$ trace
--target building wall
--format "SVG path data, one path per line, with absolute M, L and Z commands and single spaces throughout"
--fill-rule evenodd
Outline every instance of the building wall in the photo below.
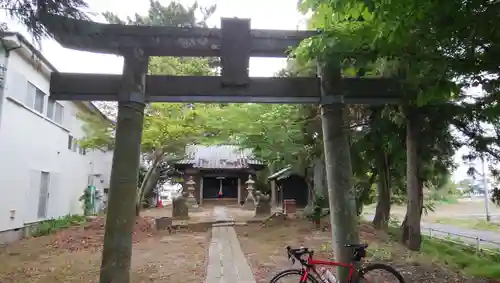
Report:
M 22 227 L 26 224 L 50 218 L 54 218 L 70 214 L 82 214 L 82 208 L 78 199 L 87 185 L 91 174 L 101 174 L 92 181 L 99 188 L 109 187 L 112 153 L 98 150 L 85 152 L 78 147 L 76 139 L 84 137 L 82 128 L 83 122 L 77 117 L 77 113 L 90 110 L 81 104 L 65 101 L 58 101 L 62 115 L 54 116 L 53 112 L 47 112 L 55 107 L 49 106 L 48 94 L 49 90 L 49 77 L 43 73 L 41 67 L 34 67 L 29 57 L 24 56 L 19 50 L 11 51 L 7 62 L 6 83 L 0 105 L 0 232 Z M 48 177 L 48 186 L 46 215 L 42 216 L 38 213 L 40 201 L 45 197 L 39 197 L 43 180 L 42 175 Z M 28 95 L 33 89 L 28 82 L 43 92 L 43 103 L 39 99 L 36 104 L 33 96 Z M 4 53 L 0 53 L 0 58 L 4 58 Z

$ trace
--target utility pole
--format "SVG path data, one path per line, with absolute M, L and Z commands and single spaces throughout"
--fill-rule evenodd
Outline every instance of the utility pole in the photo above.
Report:
M 485 169 L 484 155 L 482 152 L 481 156 L 482 170 L 482 177 L 484 192 L 484 203 L 485 209 L 486 221 L 488 222 L 490 221 L 489 208 L 489 194 L 488 183 L 486 174 Z

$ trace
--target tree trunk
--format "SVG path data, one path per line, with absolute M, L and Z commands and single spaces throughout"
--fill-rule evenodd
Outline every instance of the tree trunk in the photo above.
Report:
M 315 191 L 314 176 L 315 178 L 314 165 L 313 168 L 313 173 L 312 171 L 313 176 L 309 176 L 310 174 L 310 170 L 306 169 L 305 172 L 305 179 L 307 186 L 308 198 L 306 207 L 304 209 L 304 215 L 308 215 L 312 214 L 314 206 L 315 196 Z
M 377 229 L 382 229 L 386 230 L 390 219 L 391 199 L 391 194 L 389 169 L 388 158 L 386 151 L 380 155 L 378 165 L 379 163 L 379 176 L 377 186 L 377 203 L 375 215 L 373 222 L 374 227 Z
M 148 170 L 141 185 L 137 194 L 136 212 L 136 216 L 140 216 L 140 210 L 142 209 L 142 205 L 144 197 L 150 190 L 152 190 L 158 181 L 159 177 L 158 166 L 159 162 L 163 159 L 163 152 L 160 154 L 155 152 L 154 157 L 153 163 Z
M 116 139 L 112 165 L 108 205 L 107 210 L 105 232 L 99 283 L 110 283 L 115 282 L 130 283 L 130 271 L 132 244 L 132 235 L 135 222 L 135 213 L 134 209 L 136 201 L 141 142 L 144 116 L 145 83 L 148 63 L 148 58 L 139 48 L 125 56 L 124 69 L 122 79 L 122 88 L 119 94 L 118 112 L 116 130 Z
M 324 157 L 322 156 L 321 158 L 317 158 L 315 162 L 314 180 L 314 184 L 315 188 L 314 187 L 315 194 L 317 194 L 322 195 L 325 199 L 326 201 L 328 198 L 328 187 L 326 177 L 326 170 Z M 329 207 L 329 205 L 327 201 L 325 202 L 325 207 Z
M 148 194 L 156 185 L 157 184 L 160 177 L 160 173 L 156 165 L 153 168 L 152 173 L 148 176 L 147 181 L 141 189 L 137 198 L 136 209 L 136 216 L 140 215 L 141 208 L 142 210 L 144 200 L 144 196 Z
M 136 216 L 139 216 L 140 214 L 142 199 L 144 189 L 154 170 L 155 170 L 155 166 L 150 166 L 150 168 L 148 168 L 148 170 L 145 175 L 141 185 L 138 189 L 137 192 L 136 203 L 135 208 L 136 206 Z
M 314 201 L 317 195 L 320 195 L 324 197 L 326 203 L 327 203 L 328 196 L 328 192 L 324 185 L 325 173 L 325 164 L 323 159 L 319 158 L 315 158 L 313 164 L 313 184 L 308 186 L 309 196 L 309 200 L 305 210 L 306 213 L 312 213 L 314 206 Z M 324 206 L 328 206 L 327 204 Z
M 352 185 L 352 169 L 350 151 L 348 140 L 348 127 L 344 120 L 346 114 L 346 106 L 342 103 L 335 103 L 321 105 L 321 113 L 326 171 L 326 175 L 328 183 L 329 206 L 331 210 L 330 217 L 332 225 L 332 243 L 335 260 L 343 262 L 350 262 L 352 255 L 352 250 L 345 247 L 345 244 L 358 242 L 358 218 L 356 212 L 356 196 L 354 188 Z M 341 75 L 340 70 L 338 66 L 325 64 L 319 70 L 319 75 L 321 79 L 321 86 L 322 96 L 326 98 L 338 97 L 338 86 L 340 85 Z M 339 277 L 339 282 L 347 282 L 348 274 L 348 270 L 340 267 L 336 269 Z
M 418 162 L 418 152 L 417 148 L 418 136 L 417 112 L 410 108 L 407 114 L 407 135 L 406 139 L 407 151 L 407 210 L 406 215 L 401 227 L 402 242 L 411 250 L 419 251 L 421 243 L 421 229 L 420 225 L 423 199 L 423 195 L 422 188 L 419 181 Z

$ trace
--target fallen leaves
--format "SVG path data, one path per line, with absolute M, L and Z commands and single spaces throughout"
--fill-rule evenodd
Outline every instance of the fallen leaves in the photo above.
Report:
M 315 259 L 333 259 L 333 254 L 331 250 L 331 234 L 330 229 L 315 230 L 312 223 L 302 220 L 290 220 L 279 226 L 267 227 L 261 227 L 257 224 L 235 227 L 242 248 L 253 271 L 257 283 L 268 282 L 277 273 L 285 269 L 292 268 L 292 263 L 287 259 L 284 248 L 288 245 L 293 247 L 302 245 L 311 248 L 315 251 Z M 466 278 L 450 269 L 444 268 L 424 258 L 420 258 L 412 253 L 407 251 L 397 243 L 390 242 L 388 236 L 373 229 L 372 225 L 362 224 L 360 228 L 360 238 L 362 242 L 371 245 L 368 249 L 368 261 L 384 262 L 393 266 L 406 278 L 407 282 L 414 282 L 439 283 L 443 282 L 478 283 L 485 283 L 481 280 Z
M 51 244 L 54 248 L 72 251 L 91 249 L 100 249 L 102 246 L 104 237 L 105 217 L 96 217 L 84 226 L 70 228 L 57 233 L 54 240 Z M 136 243 L 145 238 L 153 236 L 155 233 L 153 226 L 154 222 L 153 218 L 138 217 L 135 223 L 133 233 L 133 243 Z
M 96 218 L 91 220 L 84 226 L 70 228 L 50 235 L 27 239 L 14 243 L 0 250 L 0 283 L 51 283 L 56 282 L 75 283 L 94 282 L 98 281 L 101 258 L 101 252 L 105 222 L 104 218 Z M 210 236 L 210 232 L 177 231 L 172 234 L 157 233 L 154 228 L 154 218 L 143 217 L 137 219 L 134 227 L 131 274 L 131 281 L 139 283 L 144 282 L 204 282 Z

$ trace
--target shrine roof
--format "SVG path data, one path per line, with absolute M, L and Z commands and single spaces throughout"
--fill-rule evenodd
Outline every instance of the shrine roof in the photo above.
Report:
M 176 164 L 181 165 L 179 164 L 191 165 L 195 168 L 202 169 L 245 169 L 249 168 L 253 165 L 263 165 L 263 163 L 256 159 L 250 149 L 241 148 L 235 145 L 215 145 L 211 146 L 199 145 L 190 145 L 186 147 L 186 158 L 177 162 Z
M 268 178 L 269 181 L 275 180 L 279 180 L 288 178 L 290 175 L 294 173 L 291 165 L 288 165 L 288 166 L 276 172 L 270 176 Z

